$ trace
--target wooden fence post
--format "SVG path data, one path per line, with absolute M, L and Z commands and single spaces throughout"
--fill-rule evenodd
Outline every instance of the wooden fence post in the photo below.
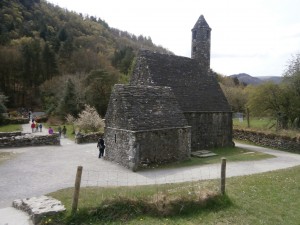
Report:
M 222 158 L 221 169 L 221 194 L 225 195 L 223 194 L 225 194 L 225 190 L 226 176 L 226 158 Z
M 72 208 L 72 213 L 76 213 L 78 205 L 79 194 L 80 190 L 81 179 L 82 171 L 83 167 L 82 166 L 78 166 L 76 175 L 75 186 L 73 197 Z
M 250 128 L 250 113 L 249 108 L 246 109 L 247 123 L 247 127 Z

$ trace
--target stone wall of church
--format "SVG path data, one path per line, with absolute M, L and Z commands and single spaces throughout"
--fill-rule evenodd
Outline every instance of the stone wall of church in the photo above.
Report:
M 234 144 L 232 140 L 232 113 L 228 112 L 186 112 L 184 114 L 188 122 L 189 126 L 192 126 L 191 147 L 192 151 L 207 149 L 218 147 L 233 146 Z
M 140 131 L 136 132 L 110 128 L 105 128 L 105 138 L 106 148 L 105 159 L 116 162 L 134 171 L 141 169 L 141 168 L 164 163 L 173 162 L 184 160 L 190 158 L 191 146 L 191 132 L 190 127 L 184 127 L 180 128 L 164 129 L 156 130 Z

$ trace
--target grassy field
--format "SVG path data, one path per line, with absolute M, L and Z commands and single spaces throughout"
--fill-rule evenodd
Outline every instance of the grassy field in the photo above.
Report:
M 129 193 L 135 193 L 135 197 L 131 196 L 127 194 L 127 197 L 119 197 L 122 193 L 127 191 L 127 187 L 120 188 L 104 188 L 97 190 L 97 188 L 86 188 L 81 191 L 84 195 L 84 199 L 80 199 L 79 205 L 79 209 L 75 215 L 70 214 L 73 189 L 65 189 L 49 194 L 63 202 L 67 209 L 66 213 L 60 216 L 45 219 L 44 224 L 122 224 L 143 224 L 147 225 L 158 224 L 173 224 L 187 225 L 198 224 L 210 224 L 259 225 L 263 224 L 270 225 L 299 225 L 300 217 L 299 209 L 300 207 L 300 200 L 299 196 L 300 192 L 300 167 L 295 167 L 289 169 L 242 177 L 228 178 L 226 182 L 226 193 L 225 197 L 212 191 L 216 181 L 202 181 L 197 185 L 194 181 L 193 186 L 201 186 L 201 192 L 194 187 L 192 194 L 188 188 L 192 185 L 188 183 L 179 184 L 185 188 L 179 188 L 178 184 L 173 184 L 168 186 L 168 190 L 179 190 L 174 192 L 164 192 L 159 195 L 156 190 L 158 186 L 150 186 L 136 187 Z M 102 201 L 95 201 L 95 194 L 101 194 L 106 197 Z
M 250 121 L 250 128 L 253 128 L 265 130 L 275 130 L 276 128 L 276 120 L 267 118 L 251 118 Z M 246 128 L 248 126 L 247 121 L 245 118 L 242 122 L 238 120 L 240 119 L 234 118 L 233 121 L 233 126 L 236 127 Z
M 22 125 L 18 124 L 12 124 L 8 125 L 0 126 L 0 132 L 11 132 L 18 131 L 22 131 Z
M 300 131 L 298 130 L 290 130 L 292 129 L 286 130 L 276 130 L 276 120 L 268 118 L 251 118 L 250 121 L 250 128 L 248 128 L 247 120 L 244 119 L 241 123 L 237 118 L 233 119 L 233 127 L 236 128 L 246 129 L 258 131 L 261 131 L 265 133 L 272 133 L 281 135 L 285 136 L 294 137 L 299 137 L 300 135 Z
M 227 148 L 222 148 L 210 149 L 212 150 L 209 150 L 218 155 L 215 156 L 204 158 L 191 157 L 191 159 L 185 161 L 173 163 L 161 166 L 158 167 L 161 168 L 172 168 L 185 167 L 189 167 L 199 165 L 218 163 L 222 162 L 221 161 L 221 158 L 225 157 L 227 160 L 232 162 L 235 161 L 244 161 L 261 160 L 270 158 L 274 158 L 275 156 L 263 153 L 257 152 L 253 152 L 242 148 L 234 147 L 225 147 Z

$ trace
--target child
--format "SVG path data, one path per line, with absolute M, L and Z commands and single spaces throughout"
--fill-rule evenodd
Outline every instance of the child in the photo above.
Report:
M 42 124 L 40 122 L 39 127 L 41 133 L 42 131 Z

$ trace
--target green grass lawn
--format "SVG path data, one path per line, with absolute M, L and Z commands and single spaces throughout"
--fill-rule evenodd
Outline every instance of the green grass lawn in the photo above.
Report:
M 0 126 L 0 132 L 11 132 L 18 131 L 22 131 L 22 125 L 18 124 L 12 124 L 8 125 Z
M 166 168 L 190 167 L 193 166 L 208 164 L 219 163 L 221 162 L 221 158 L 225 157 L 228 161 L 244 161 L 261 160 L 270 158 L 274 158 L 275 156 L 263 153 L 250 151 L 242 148 L 234 147 L 225 147 L 227 148 L 222 148 L 210 149 L 212 150 L 209 150 L 218 155 L 215 156 L 204 158 L 191 157 L 191 159 L 179 162 L 158 166 L 153 166 L 151 167 Z
M 250 128 L 254 128 L 266 130 L 275 130 L 276 128 L 276 120 L 268 118 L 251 118 L 250 121 Z M 234 127 L 247 128 L 248 124 L 247 125 L 247 121 L 245 118 L 241 123 L 238 118 L 234 118 L 233 121 L 233 125 Z
M 300 192 L 300 166 L 292 168 L 254 175 L 230 178 L 226 179 L 226 196 L 212 194 L 207 190 L 212 190 L 218 181 L 214 180 L 197 182 L 192 183 L 193 186 L 201 186 L 202 193 L 206 193 L 206 197 L 200 199 L 199 192 L 196 188 L 190 195 L 190 189 L 191 183 L 169 184 L 167 190 L 179 190 L 174 192 L 163 192 L 159 195 L 156 189 L 163 190 L 162 186 L 147 186 L 131 188 L 130 194 L 125 197 L 120 197 L 123 193 L 128 192 L 127 187 L 109 188 L 83 188 L 81 191 L 81 197 L 79 201 L 79 209 L 76 214 L 72 216 L 70 212 L 73 189 L 65 189 L 49 194 L 63 202 L 67 209 L 65 214 L 43 220 L 49 224 L 140 224 L 150 225 L 155 224 L 161 225 L 166 224 L 170 225 L 177 224 L 183 225 L 202 224 L 210 224 L 259 225 L 263 224 L 270 225 L 299 225 L 300 217 L 299 209 L 300 207 L 300 200 L 299 196 Z M 100 195 L 104 196 L 101 201 L 94 200 Z
M 239 119 L 235 119 L 237 118 L 233 119 L 233 128 L 247 129 L 256 131 L 260 131 L 266 133 L 270 133 L 287 136 L 292 137 L 299 137 L 300 135 L 300 134 L 299 130 L 291 130 L 293 129 L 285 130 L 276 130 L 276 120 L 268 118 L 251 118 L 250 121 L 250 128 L 248 128 L 247 124 L 247 120 L 244 119 L 243 122 L 240 122 Z

